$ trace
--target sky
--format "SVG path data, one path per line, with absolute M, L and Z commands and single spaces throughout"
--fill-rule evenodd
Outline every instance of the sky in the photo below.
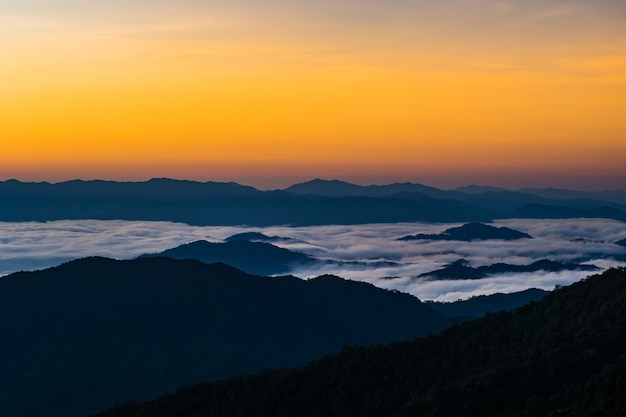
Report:
M 0 179 L 16 178 L 26 181 L 88 179 L 140 180 L 157 177 L 234 181 L 263 188 L 275 188 L 314 178 L 339 178 L 358 183 L 418 182 L 446 188 L 473 183 L 507 187 L 552 186 L 579 189 L 626 188 L 626 4 L 623 0 L 246 0 L 182 1 L 149 0 L 0 0 Z
M 453 241 L 397 241 L 399 237 L 419 233 L 437 233 L 460 224 L 411 223 L 254 228 L 218 226 L 202 227 L 170 222 L 83 220 L 68 221 L 7 223 L 0 222 L 0 276 L 22 270 L 42 269 L 85 256 L 102 256 L 118 259 L 131 259 L 145 253 L 156 253 L 197 240 L 219 242 L 236 233 L 255 231 L 290 239 L 278 241 L 273 244 L 317 258 L 325 262 L 297 267 L 289 273 L 304 279 L 312 278 L 324 274 L 334 274 L 348 279 L 368 282 L 379 287 L 407 292 L 425 300 L 454 301 L 478 295 L 521 291 L 531 287 L 551 290 L 557 285 L 568 285 L 591 274 L 586 271 L 574 271 L 503 274 L 476 280 L 435 280 L 416 276 L 436 270 L 460 259 L 466 259 L 473 268 L 501 262 L 525 266 L 539 259 L 547 259 L 565 262 L 592 264 L 602 269 L 623 264 L 626 248 L 614 243 L 626 237 L 626 228 L 623 222 L 601 219 L 566 219 L 558 220 L 510 219 L 493 222 L 498 227 L 505 226 L 530 234 L 534 238 L 511 241 L 498 240 L 465 242 Z

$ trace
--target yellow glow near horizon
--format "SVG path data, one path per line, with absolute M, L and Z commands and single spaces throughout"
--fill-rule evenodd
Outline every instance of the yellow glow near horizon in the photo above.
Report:
M 54 31 L 41 35 L 29 30 L 14 39 L 0 40 L 0 55 L 13 58 L 0 64 L 0 133 L 1 137 L 0 174 L 38 172 L 52 173 L 80 168 L 74 176 L 91 175 L 84 167 L 102 166 L 97 176 L 106 177 L 106 168 L 135 175 L 145 166 L 147 176 L 159 176 L 158 166 L 173 167 L 184 177 L 185 166 L 231 166 L 233 172 L 251 165 L 269 175 L 297 175 L 299 167 L 373 167 L 406 176 L 427 170 L 482 171 L 575 169 L 581 167 L 604 174 L 622 175 L 626 148 L 626 35 L 604 44 L 592 39 L 575 47 L 557 40 L 544 50 L 537 48 L 537 40 L 509 39 L 516 49 L 504 50 L 496 43 L 483 45 L 441 37 L 437 45 L 412 39 L 385 42 L 365 33 L 361 43 L 352 38 L 329 40 L 328 36 L 278 39 L 274 36 L 219 39 L 159 32 L 159 27 L 140 27 L 135 31 Z

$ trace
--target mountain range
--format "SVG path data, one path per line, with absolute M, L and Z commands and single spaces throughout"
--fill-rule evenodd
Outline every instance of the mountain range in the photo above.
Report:
M 469 299 L 452 302 L 442 302 L 426 301 L 425 304 L 431 308 L 447 316 L 454 317 L 469 317 L 476 318 L 481 317 L 488 313 L 494 313 L 500 311 L 514 310 L 515 308 L 523 306 L 532 302 L 540 300 L 550 292 L 536 288 L 532 288 L 523 291 L 512 293 L 499 293 L 488 295 L 482 295 L 469 298 Z
M 449 228 L 439 234 L 421 234 L 405 236 L 398 239 L 403 241 L 420 240 L 452 240 L 461 241 L 484 240 L 505 240 L 532 239 L 531 235 L 506 227 L 496 227 L 479 223 L 469 223 L 459 227 Z
M 205 416 L 306 417 L 329 416 L 356 417 L 471 416 L 512 417 L 531 416 L 626 416 L 626 268 L 616 268 L 553 292 L 513 312 L 500 312 L 452 326 L 439 334 L 414 340 L 370 347 L 347 347 L 341 352 L 313 362 L 305 367 L 272 371 L 216 382 L 193 385 L 140 404 L 128 402 L 95 415 L 99 417 L 148 417 L 167 416 L 188 417 Z
M 362 186 L 339 181 L 316 180 L 294 185 L 283 190 L 263 191 L 234 183 L 204 182 L 186 181 L 161 178 L 142 182 L 88 181 L 76 180 L 58 183 L 31 183 L 12 180 L 0 182 L 0 221 L 45 221 L 67 219 L 89 219 L 156 220 L 181 222 L 194 225 L 246 225 L 254 226 L 285 225 L 357 224 L 425 221 L 440 222 L 485 222 L 498 218 L 526 217 L 546 218 L 597 217 L 626 221 L 626 192 L 619 190 L 601 193 L 569 192 L 548 189 L 516 191 L 477 187 L 443 190 L 419 184 L 408 183 Z
M 528 265 L 516 265 L 503 263 L 499 263 L 477 267 L 473 267 L 469 266 L 469 262 L 463 259 L 460 259 L 452 263 L 441 269 L 424 273 L 418 276 L 418 278 L 442 279 L 455 280 L 479 279 L 498 274 L 513 273 L 525 273 L 541 271 L 550 272 L 569 271 L 573 270 L 588 271 L 596 271 L 600 269 L 594 265 L 570 263 L 542 259 L 534 262 Z
M 213 380 L 273 368 L 302 365 L 323 355 L 339 351 L 345 345 L 371 345 L 412 338 L 441 330 L 458 320 L 437 312 L 410 295 L 328 275 L 308 280 L 287 276 L 267 278 L 248 274 L 221 263 L 213 264 L 157 257 L 123 261 L 100 258 L 85 258 L 42 271 L 16 273 L 0 278 L 0 391 L 0 415 L 15 417 L 81 417 L 122 401 L 147 399 L 190 383 Z
M 141 256 L 142 258 L 155 257 L 166 257 L 174 259 L 194 259 L 206 263 L 222 262 L 251 274 L 264 275 L 272 275 L 286 273 L 298 266 L 309 265 L 318 262 L 315 258 L 301 253 L 278 247 L 267 242 L 251 241 L 243 236 L 235 236 L 235 240 L 231 237 L 224 242 L 213 243 L 203 240 L 186 244 L 154 254 L 146 254 Z

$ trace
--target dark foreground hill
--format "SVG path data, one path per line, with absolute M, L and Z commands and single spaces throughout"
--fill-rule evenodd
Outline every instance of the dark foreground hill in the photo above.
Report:
M 0 279 L 0 417 L 65 417 L 84 416 L 123 401 L 147 399 L 190 383 L 218 379 L 269 368 L 301 365 L 327 354 L 339 351 L 346 344 L 370 345 L 397 340 L 407 340 L 447 326 L 452 322 L 409 295 L 380 289 L 368 284 L 327 276 L 306 281 L 293 277 L 269 278 L 249 275 L 226 265 L 157 258 L 118 261 L 102 258 L 87 258 L 42 271 L 13 274 Z
M 301 417 L 334 416 L 350 417 L 467 416 L 513 417 L 518 416 L 626 416 L 626 269 L 613 269 L 547 295 L 540 301 L 510 312 L 491 314 L 479 319 L 454 326 L 438 335 L 412 341 L 373 347 L 348 347 L 338 354 L 314 362 L 303 368 L 270 372 L 213 383 L 195 385 L 140 405 L 128 403 L 102 413 L 97 417 L 140 417 L 175 416 L 179 417 L 242 416 Z

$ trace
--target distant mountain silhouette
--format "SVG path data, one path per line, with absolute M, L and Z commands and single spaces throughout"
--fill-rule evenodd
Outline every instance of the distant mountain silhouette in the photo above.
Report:
M 446 229 L 442 234 L 421 234 L 405 236 L 398 239 L 406 241 L 415 240 L 454 240 L 463 241 L 496 239 L 501 240 L 515 240 L 525 238 L 533 238 L 529 235 L 506 227 L 500 227 L 500 228 L 479 223 L 469 223 L 462 226 L 453 228 Z
M 512 217 L 545 219 L 568 218 L 604 218 L 622 221 L 626 221 L 626 212 L 612 207 L 604 206 L 591 209 L 582 209 L 565 206 L 537 204 L 532 204 L 523 207 L 512 212 Z
M 266 242 L 272 241 L 279 238 L 275 236 L 271 237 L 259 232 L 245 232 L 243 233 L 238 233 L 224 239 L 224 242 L 232 242 L 236 240 L 256 240 Z
M 486 210 L 487 209 L 496 212 L 495 217 L 509 217 L 510 213 L 523 207 L 532 204 L 551 204 L 555 202 L 535 195 L 523 193 L 515 191 L 502 190 L 500 191 L 491 191 L 479 193 L 467 194 L 459 198 L 466 203 Z
M 361 186 L 340 181 L 316 180 L 275 191 L 262 191 L 235 183 L 201 182 L 176 180 L 161 178 L 143 182 L 85 181 L 77 180 L 59 183 L 29 183 L 12 180 L 0 182 L 0 221 L 45 221 L 75 219 L 95 219 L 150 220 L 182 222 L 193 225 L 233 225 L 242 226 L 353 224 L 426 221 L 435 222 L 488 222 L 496 218 L 526 217 L 537 218 L 598 217 L 626 221 L 626 205 L 592 198 L 565 200 L 549 199 L 528 193 L 508 191 L 492 191 L 478 194 L 443 190 L 419 184 L 403 183 L 384 185 Z
M 463 186 L 455 188 L 451 191 L 455 191 L 467 194 L 480 194 L 490 192 L 494 192 L 507 191 L 506 189 L 498 187 L 487 186 L 471 185 Z
M 454 302 L 438 302 L 428 301 L 424 303 L 431 308 L 447 316 L 456 317 L 482 317 L 488 312 L 494 313 L 498 311 L 512 310 L 525 305 L 533 301 L 538 301 L 544 297 L 549 291 L 533 288 L 524 291 L 506 294 L 500 293 L 489 295 L 482 295 Z
M 300 195 L 283 191 L 261 191 L 228 183 L 200 183 L 170 180 L 154 180 L 143 183 L 124 183 L 97 181 L 50 184 L 46 183 L 21 183 L 17 181 L 0 182 L 0 197 L 4 203 L 0 207 L 0 221 L 47 221 L 67 219 L 112 219 L 173 221 L 196 225 L 247 225 L 251 226 L 349 224 L 426 221 L 486 221 L 491 218 L 487 210 L 469 207 L 467 203 L 441 200 L 433 198 L 423 201 L 397 197 L 368 197 L 364 196 L 330 197 L 314 195 Z
M 596 271 L 600 269 L 593 265 L 588 265 L 572 263 L 566 263 L 544 259 L 539 260 L 527 265 L 515 265 L 503 263 L 499 263 L 475 268 L 469 266 L 469 262 L 463 259 L 460 259 L 441 269 L 421 274 L 419 277 L 426 277 L 440 279 L 462 280 L 463 279 L 479 279 L 494 275 L 508 273 L 522 273 L 542 271 L 551 272 L 557 272 L 567 270 Z
M 293 277 L 269 278 L 249 275 L 223 264 L 207 264 L 190 260 L 181 261 L 161 257 L 122 261 L 99 258 L 87 258 L 42 271 L 17 273 L 0 279 L 0 399 L 0 415 L 9 417 L 78 417 L 128 399 L 145 399 L 189 383 L 222 378 L 269 368 L 302 365 L 313 359 L 339 350 L 345 345 L 368 345 L 411 338 L 447 327 L 451 321 L 410 295 L 380 289 L 369 284 L 325 276 L 306 281 Z
M 558 200 L 579 200 L 584 199 L 601 200 L 626 205 L 626 190 L 617 190 L 595 191 L 590 192 L 586 191 L 580 191 L 551 188 L 524 188 L 517 190 L 524 193 L 533 194 L 547 199 Z
M 626 247 L 626 238 L 624 239 L 623 239 L 619 241 L 615 242 L 616 244 L 621 246 Z
M 96 417 L 227 416 L 288 417 L 292 416 L 365 417 L 392 416 L 396 417 L 475 416 L 505 417 L 514 416 L 624 416 L 626 410 L 626 268 L 610 270 L 546 295 L 541 300 L 511 312 L 500 312 L 454 326 L 436 335 L 427 338 L 375 347 L 347 347 L 341 353 L 318 360 L 302 368 L 272 371 L 223 381 L 186 387 L 142 404 L 126 403 L 101 413 Z
M 258 242 L 238 238 L 221 243 L 213 243 L 202 240 L 186 244 L 154 254 L 145 254 L 140 257 L 167 257 L 175 259 L 193 259 L 208 263 L 222 262 L 251 274 L 264 275 L 271 275 L 285 273 L 291 271 L 293 267 L 314 263 L 316 259 L 304 254 L 275 246 L 265 242 Z
M 321 196 L 334 197 L 350 196 L 373 197 L 385 197 L 394 195 L 400 193 L 417 193 L 431 197 L 438 198 L 449 198 L 457 194 L 453 191 L 447 191 L 425 185 L 407 182 L 384 185 L 374 185 L 362 186 L 338 180 L 329 180 L 315 179 L 310 181 L 293 185 L 284 190 L 292 193 L 305 195 L 309 194 Z
M 283 238 L 276 236 L 268 236 L 262 233 L 258 232 L 242 232 L 244 233 L 239 233 L 231 236 L 225 239 L 225 242 L 232 242 L 237 240 L 258 241 L 269 242 L 273 242 L 285 240 L 289 240 L 290 239 Z

